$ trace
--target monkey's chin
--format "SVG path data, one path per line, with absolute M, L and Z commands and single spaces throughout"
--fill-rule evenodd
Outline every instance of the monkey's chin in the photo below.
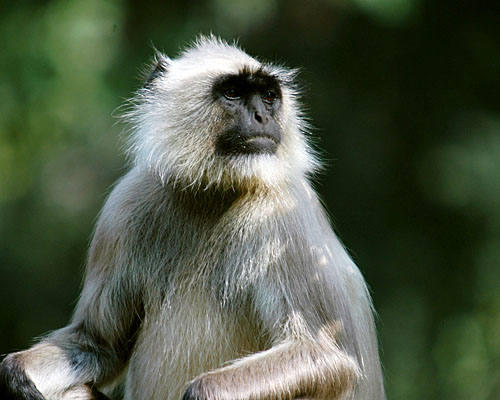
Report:
M 243 154 L 235 154 L 227 159 L 222 172 L 218 181 L 215 186 L 222 188 L 233 188 L 245 191 L 250 190 L 280 188 L 287 180 L 287 172 L 278 154 L 272 154 L 264 152 L 255 152 Z

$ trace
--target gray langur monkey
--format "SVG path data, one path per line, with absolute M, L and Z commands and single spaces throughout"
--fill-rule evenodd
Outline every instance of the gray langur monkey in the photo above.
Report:
M 371 302 L 363 277 L 332 230 L 325 213 L 308 179 L 318 166 L 304 134 L 307 128 L 299 107 L 293 71 L 254 59 L 238 48 L 214 37 L 201 37 L 175 60 L 157 52 L 153 74 L 132 100 L 126 118 L 133 126 L 129 147 L 134 165 L 113 189 L 99 217 L 90 248 L 84 288 L 69 326 L 53 332 L 30 349 L 8 355 L 0 365 L 0 398 L 39 400 L 98 399 L 155 400 L 334 399 L 381 400 L 385 397 Z

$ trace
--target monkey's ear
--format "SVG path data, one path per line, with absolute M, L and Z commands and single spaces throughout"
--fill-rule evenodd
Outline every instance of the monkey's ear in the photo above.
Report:
M 159 76 L 167 72 L 169 63 L 171 61 L 166 55 L 155 49 L 155 53 L 153 61 L 153 69 L 146 81 L 145 85 L 149 84 Z

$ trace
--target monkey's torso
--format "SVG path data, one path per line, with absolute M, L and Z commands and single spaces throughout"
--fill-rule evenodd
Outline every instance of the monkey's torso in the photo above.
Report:
M 189 381 L 204 372 L 218 368 L 230 361 L 264 349 L 269 346 L 264 343 L 258 343 L 261 333 L 247 315 L 229 314 L 216 304 L 210 296 L 193 286 L 193 290 L 178 294 L 164 303 L 161 309 L 147 311 L 143 324 L 145 335 L 139 334 L 136 345 L 136 349 L 130 361 L 125 381 L 125 399 L 181 399 Z
M 306 181 L 298 181 L 285 193 L 264 190 L 250 193 L 219 193 L 215 191 L 179 191 L 138 170 L 134 170 L 119 183 L 111 195 L 98 222 L 88 273 L 90 277 L 103 272 L 91 271 L 103 265 L 98 260 L 100 247 L 112 246 L 112 251 L 121 246 L 137 250 L 125 256 L 124 263 L 117 262 L 110 268 L 129 269 L 128 277 L 140 291 L 132 296 L 140 296 L 140 328 L 134 337 L 134 351 L 124 378 L 125 399 L 179 399 L 189 381 L 200 374 L 224 366 L 227 362 L 267 349 L 284 338 L 274 336 L 274 325 L 281 324 L 284 335 L 299 336 L 303 321 L 307 321 L 307 330 L 316 331 L 326 324 L 342 321 L 341 343 L 353 357 L 375 357 L 345 339 L 361 329 L 368 331 L 366 341 L 372 328 L 369 305 L 359 293 L 365 290 L 361 276 L 332 232 L 314 193 Z M 363 327 L 355 326 L 354 315 L 363 315 Z M 127 290 L 127 282 L 116 282 L 116 291 Z M 102 279 L 113 279 L 113 271 L 107 270 Z M 108 232 L 121 232 L 120 237 L 107 237 Z M 345 304 L 342 299 L 349 295 L 351 304 Z

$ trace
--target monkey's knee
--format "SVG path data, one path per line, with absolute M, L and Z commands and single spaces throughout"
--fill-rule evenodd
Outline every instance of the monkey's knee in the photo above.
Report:
M 24 369 L 20 353 L 7 355 L 0 365 L 0 398 L 3 400 L 17 400 L 21 399 L 30 400 L 45 400 L 42 394 L 38 390 L 32 381 L 28 377 Z

